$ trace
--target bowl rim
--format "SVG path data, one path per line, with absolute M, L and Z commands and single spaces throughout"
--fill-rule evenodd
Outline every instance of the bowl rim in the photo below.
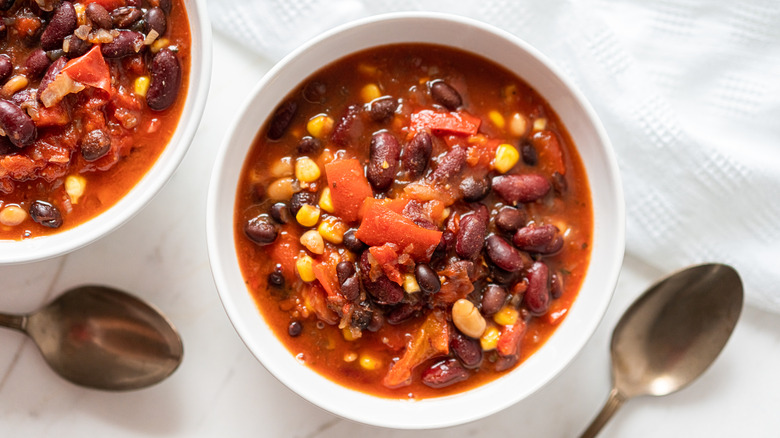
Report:
M 86 246 L 106 236 L 126 223 L 142 210 L 162 189 L 174 174 L 186 155 L 198 129 L 203 115 L 210 87 L 212 67 L 212 31 L 205 0 L 184 0 L 191 31 L 191 58 L 190 73 L 186 100 L 177 127 L 168 143 L 154 163 L 132 188 L 112 206 L 98 215 L 72 228 L 51 235 L 22 240 L 0 240 L 0 266 L 42 261 L 66 254 Z M 196 52 L 195 47 L 201 50 Z
M 531 45 L 514 35 L 488 24 L 465 17 L 440 12 L 397 12 L 372 16 L 350 22 L 327 31 L 303 44 L 274 65 L 256 85 L 238 112 L 217 154 L 211 177 L 208 195 L 206 225 L 209 260 L 220 299 L 231 323 L 242 341 L 263 366 L 278 380 L 298 395 L 316 406 L 344 418 L 369 425 L 400 429 L 418 429 L 447 427 L 474 421 L 504 409 L 531 395 L 554 378 L 569 365 L 590 338 L 603 318 L 616 286 L 625 248 L 625 207 L 622 185 L 615 155 L 605 129 L 594 110 L 584 96 L 552 62 Z M 614 216 L 609 233 L 613 239 L 604 243 L 612 261 L 604 270 L 603 298 L 590 310 L 594 312 L 578 330 L 578 336 L 561 363 L 555 363 L 540 381 L 530 384 L 522 394 L 508 397 L 457 417 L 445 417 L 422 421 L 418 418 L 420 411 L 431 412 L 431 406 L 440 406 L 439 410 L 455 406 L 466 396 L 484 400 L 486 388 L 491 387 L 493 391 L 512 375 L 536 360 L 563 327 L 559 327 L 543 347 L 522 364 L 506 375 L 467 391 L 449 396 L 413 401 L 381 398 L 350 389 L 333 382 L 306 366 L 298 367 L 306 371 L 290 371 L 290 365 L 298 362 L 270 357 L 269 345 L 261 346 L 254 339 L 267 333 L 252 333 L 248 322 L 242 319 L 236 298 L 244 302 L 246 297 L 237 297 L 238 292 L 254 300 L 247 288 L 231 289 L 227 270 L 238 270 L 232 221 L 228 231 L 217 228 L 223 214 L 218 209 L 220 192 L 225 189 L 230 195 L 230 205 L 234 207 L 236 187 L 224 187 L 228 173 L 236 170 L 224 168 L 229 152 L 236 147 L 234 139 L 242 126 L 242 121 L 263 89 L 271 85 L 275 80 L 296 58 L 321 45 L 339 34 L 410 19 L 441 21 L 472 28 L 492 37 L 505 40 L 531 56 L 553 75 L 556 81 L 560 81 L 582 111 L 598 140 L 611 190 L 607 199 L 615 210 L 609 212 Z M 393 409 L 392 415 L 373 413 L 369 416 L 354 415 L 351 403 L 334 403 L 328 399 L 336 391 L 354 403 L 366 403 Z M 327 390 L 316 393 L 295 377 L 314 373 Z M 274 340 L 270 346 L 276 351 L 282 343 L 273 334 L 256 305 L 252 308 Z M 226 233 L 230 248 L 224 255 L 220 250 L 220 235 Z M 341 51 L 333 60 L 381 44 Z M 595 244 L 583 288 L 593 267 Z M 300 80 L 317 71 L 321 66 L 305 74 Z M 291 358 L 292 354 L 282 346 L 284 353 Z M 561 326 L 572 320 L 571 313 Z M 245 151 L 241 159 L 242 166 L 246 159 Z M 589 179 L 593 180 L 586 167 Z M 596 220 L 594 207 L 594 229 Z

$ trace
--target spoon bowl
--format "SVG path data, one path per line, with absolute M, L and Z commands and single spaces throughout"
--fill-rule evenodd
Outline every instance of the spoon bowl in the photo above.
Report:
M 727 342 L 739 318 L 743 303 L 743 287 L 739 275 L 732 267 L 721 264 L 706 264 L 689 268 L 673 274 L 652 286 L 627 309 L 614 330 L 611 345 L 613 388 L 604 407 L 581 437 L 593 437 L 624 402 L 633 397 L 644 395 L 663 396 L 680 390 L 698 378 L 715 360 Z
M 144 388 L 163 380 L 176 370 L 183 357 L 183 346 L 180 336 L 170 321 L 156 309 L 138 298 L 121 291 L 103 286 L 82 286 L 67 291 L 42 309 L 27 315 L 0 315 L 0 325 L 19 330 L 31 337 L 52 369 L 66 379 L 78 385 L 103 390 L 127 390 Z

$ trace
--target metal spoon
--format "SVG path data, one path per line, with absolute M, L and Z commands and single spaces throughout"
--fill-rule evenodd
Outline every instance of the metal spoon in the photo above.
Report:
M 613 333 L 611 345 L 613 387 L 606 404 L 581 437 L 594 437 L 623 403 L 633 397 L 644 395 L 662 396 L 667 395 L 685 387 L 703 373 L 716 358 L 728 340 L 738 320 L 743 304 L 743 289 L 739 274 L 730 266 L 719 264 L 706 264 L 692 267 L 676 273 L 655 284 L 633 303 L 621 318 Z
M 104 286 L 82 286 L 68 291 L 40 310 L 27 315 L 0 314 L 0 325 L 21 331 L 31 337 L 52 369 L 68 380 L 78 385 L 105 390 L 123 390 L 138 389 L 152 385 L 166 378 L 176 369 L 182 360 L 183 348 L 181 338 L 171 322 L 157 310 L 139 299 L 124 292 Z

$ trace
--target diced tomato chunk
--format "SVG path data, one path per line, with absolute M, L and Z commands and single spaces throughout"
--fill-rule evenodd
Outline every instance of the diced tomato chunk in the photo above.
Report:
M 429 359 L 439 356 L 443 356 L 449 353 L 449 329 L 443 311 L 437 309 L 431 312 L 412 338 L 400 359 L 396 362 L 383 379 L 383 383 L 386 387 L 394 388 L 411 384 L 412 369 Z
M 566 170 L 563 158 L 562 150 L 557 136 L 554 132 L 547 130 L 543 130 L 535 133 L 532 137 L 532 142 L 538 153 L 540 166 L 545 171 L 551 175 L 555 172 L 565 175 Z
M 111 80 L 108 66 L 100 50 L 100 45 L 96 45 L 85 54 L 79 57 L 70 60 L 61 71 L 61 74 L 65 74 L 75 81 L 83 84 L 102 89 L 110 93 L 111 91 Z
M 416 132 L 428 130 L 436 135 L 454 134 L 457 135 L 476 135 L 482 120 L 463 111 L 453 112 L 438 112 L 426 109 L 411 114 L 411 129 Z
M 82 3 L 87 4 L 92 3 L 96 3 L 106 8 L 109 12 L 119 7 L 125 6 L 126 3 L 125 0 L 83 0 Z
M 370 246 L 379 246 L 389 242 L 397 245 L 401 251 L 410 255 L 416 260 L 428 260 L 441 240 L 441 231 L 431 230 L 418 226 L 410 219 L 378 203 L 367 209 L 360 226 L 355 234 L 358 239 Z
M 332 198 L 335 214 L 339 216 L 344 220 L 348 222 L 352 222 L 357 220 L 361 206 L 366 198 L 373 197 L 373 192 L 370 185 L 365 177 L 363 168 L 359 161 L 355 159 L 344 159 L 335 161 L 325 164 L 325 170 Z

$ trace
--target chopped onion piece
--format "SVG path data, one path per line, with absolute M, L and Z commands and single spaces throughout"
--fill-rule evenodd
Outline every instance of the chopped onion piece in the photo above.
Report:
M 87 25 L 81 25 L 74 31 L 74 35 L 78 38 L 82 40 L 86 40 L 88 37 L 92 29 L 91 26 Z
M 91 32 L 89 36 L 88 41 L 94 44 L 104 44 L 111 43 L 115 37 L 112 32 L 102 28 L 95 31 Z
M 67 74 L 60 73 L 55 78 L 46 88 L 41 94 L 40 98 L 45 107 L 49 108 L 58 103 L 68 94 L 73 93 L 77 93 L 86 88 L 83 84 L 73 81 Z
M 144 41 L 144 44 L 148 46 L 152 44 L 159 36 L 159 34 L 156 30 L 152 29 L 146 37 Z

